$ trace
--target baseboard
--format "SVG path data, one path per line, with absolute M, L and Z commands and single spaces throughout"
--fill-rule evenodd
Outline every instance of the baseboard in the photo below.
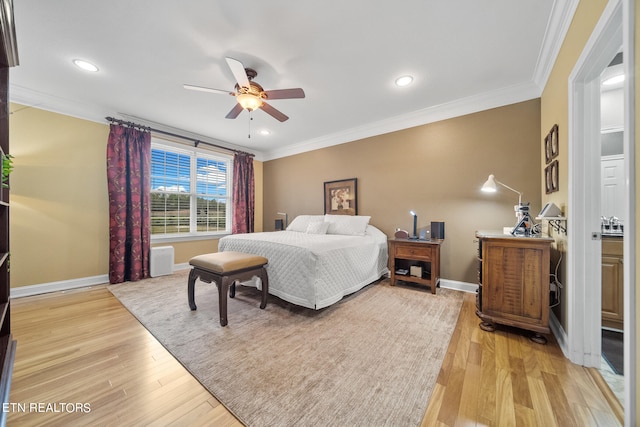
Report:
M 553 312 L 551 310 L 549 318 L 550 328 L 556 339 L 565 357 L 571 361 L 572 363 L 588 367 L 599 367 L 601 362 L 601 356 L 599 350 L 589 353 L 583 353 L 576 350 L 572 350 L 569 346 L 569 341 L 566 332 Z
M 18 298 L 42 294 L 47 293 L 63 291 L 78 288 L 109 283 L 109 279 L 108 275 L 99 275 L 90 277 L 75 279 L 54 282 L 10 288 L 10 298 Z
M 466 282 L 457 281 L 448 279 L 443 279 L 441 278 L 439 282 L 441 288 L 446 288 L 466 292 L 472 293 L 476 293 L 479 285 Z
M 559 321 L 555 315 L 553 311 L 550 310 L 549 317 L 549 324 L 551 331 L 555 337 L 564 355 L 567 359 L 571 360 L 570 353 L 568 346 L 568 338 L 564 329 Z
M 63 291 L 72 289 L 110 283 L 109 282 L 108 274 L 90 277 L 61 281 L 11 288 L 11 298 L 19 298 L 47 293 Z M 465 292 L 474 293 L 477 291 L 478 285 L 469 283 L 441 278 L 439 282 L 441 288 L 446 288 Z M 191 268 L 189 263 L 174 264 L 173 272 Z
M 188 262 L 186 263 L 174 264 L 174 272 L 180 270 L 190 269 L 190 264 Z
M 53 282 L 10 288 L 10 294 L 11 298 L 19 298 L 42 294 L 62 291 L 91 286 L 109 283 L 109 278 L 107 274 L 103 275 Z M 174 264 L 174 271 L 184 270 L 190 268 L 189 263 L 182 263 L 178 264 Z

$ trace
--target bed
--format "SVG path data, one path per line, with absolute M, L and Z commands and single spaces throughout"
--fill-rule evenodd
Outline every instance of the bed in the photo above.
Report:
M 369 224 L 369 216 L 320 215 L 300 215 L 283 231 L 251 233 L 226 236 L 219 241 L 219 251 L 237 251 L 264 256 L 268 259 L 269 293 L 294 304 L 313 309 L 320 309 L 335 303 L 347 295 L 357 291 L 388 273 L 388 259 L 387 236 L 374 226 Z

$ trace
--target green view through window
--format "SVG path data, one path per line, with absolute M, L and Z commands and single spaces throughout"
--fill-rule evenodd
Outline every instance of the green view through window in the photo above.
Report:
M 232 157 L 196 148 L 171 145 L 153 141 L 151 148 L 151 236 L 191 235 L 223 233 L 231 233 L 231 200 L 230 189 L 232 165 Z

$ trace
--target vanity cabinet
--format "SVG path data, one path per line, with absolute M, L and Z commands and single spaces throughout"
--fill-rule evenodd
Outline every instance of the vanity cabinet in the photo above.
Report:
M 602 326 L 618 330 L 623 330 L 624 317 L 623 312 L 623 282 L 624 278 L 623 267 L 623 237 L 611 237 L 603 236 L 602 241 Z
M 539 334 L 549 334 L 549 291 L 550 249 L 553 239 L 544 237 L 522 237 L 502 234 L 495 232 L 480 232 L 475 233 L 478 240 L 478 277 L 477 316 L 482 320 L 480 328 L 487 331 L 494 331 L 496 323 L 520 328 L 536 333 L 532 339 L 537 342 L 545 343 L 547 339 Z

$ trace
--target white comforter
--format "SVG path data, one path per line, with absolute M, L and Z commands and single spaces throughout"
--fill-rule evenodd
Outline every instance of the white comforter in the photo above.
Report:
M 369 225 L 364 236 L 356 236 L 325 234 L 321 235 L 292 231 L 285 231 L 254 233 L 226 236 L 219 241 L 219 251 L 236 251 L 265 256 L 269 261 L 267 268 L 269 283 L 269 293 L 297 305 L 315 309 L 326 307 L 338 301 L 345 296 L 360 289 L 388 272 L 388 252 L 386 235 L 373 226 Z

